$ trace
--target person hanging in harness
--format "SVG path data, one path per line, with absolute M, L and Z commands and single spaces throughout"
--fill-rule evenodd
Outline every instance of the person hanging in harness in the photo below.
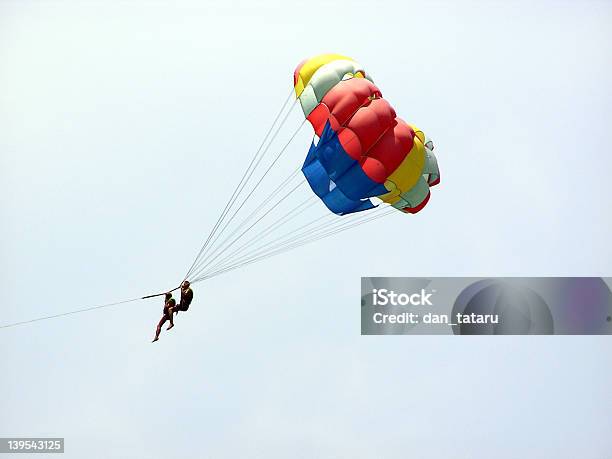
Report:
M 169 330 L 174 327 L 173 319 L 173 315 L 175 312 L 176 304 L 175 300 L 170 292 L 165 294 L 165 300 L 162 317 L 157 325 L 155 337 L 152 342 L 158 341 L 162 326 L 166 321 L 170 321 L 170 325 L 166 329 Z
M 187 311 L 193 299 L 193 292 L 190 286 L 190 282 L 186 280 L 181 284 L 181 295 L 179 304 L 176 306 L 174 310 L 177 315 L 179 311 Z

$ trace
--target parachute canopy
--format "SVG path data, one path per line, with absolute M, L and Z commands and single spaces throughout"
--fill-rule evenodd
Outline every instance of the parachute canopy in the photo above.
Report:
M 440 176 L 432 142 L 417 128 L 398 118 L 395 111 L 360 64 L 348 57 L 336 54 L 325 54 L 306 60 L 299 64 L 294 73 L 294 89 L 305 116 L 312 126 L 316 134 L 303 165 L 302 171 L 312 189 L 332 212 L 343 215 L 370 209 L 377 206 L 370 198 L 377 198 L 406 213 L 416 213 L 426 205 L 430 196 L 430 187 L 440 182 Z

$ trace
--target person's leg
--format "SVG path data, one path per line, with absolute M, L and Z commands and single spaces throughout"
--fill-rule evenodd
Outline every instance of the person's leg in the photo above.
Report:
M 173 319 L 174 311 L 175 308 L 170 307 L 168 313 L 168 319 L 170 323 L 170 324 L 167 329 L 168 330 L 169 330 L 174 327 Z
M 161 329 L 166 320 L 167 320 L 165 315 L 164 315 L 159 322 L 156 329 L 156 333 L 153 342 L 157 341 L 161 332 Z

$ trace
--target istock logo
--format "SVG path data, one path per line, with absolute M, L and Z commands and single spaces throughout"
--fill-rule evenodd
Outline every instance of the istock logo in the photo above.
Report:
M 406 293 L 399 293 L 399 294 L 392 290 L 382 289 L 372 289 L 373 300 L 373 304 L 377 306 L 384 306 L 388 305 L 399 306 L 405 306 L 409 305 L 420 306 L 433 306 L 433 305 L 430 299 L 435 291 L 428 292 L 424 289 L 421 289 L 419 293 L 414 293 L 410 294 Z

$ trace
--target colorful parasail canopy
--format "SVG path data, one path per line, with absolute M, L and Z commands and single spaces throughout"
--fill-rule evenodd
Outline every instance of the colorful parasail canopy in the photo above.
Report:
M 312 189 L 332 212 L 343 215 L 370 209 L 377 206 L 370 198 L 377 198 L 406 213 L 416 213 L 426 205 L 430 196 L 430 187 L 439 183 L 440 176 L 436 159 L 433 153 L 433 144 L 421 130 L 397 117 L 395 112 L 371 78 L 359 64 L 350 58 L 335 54 L 325 54 L 306 60 L 299 64 L 294 73 L 294 88 L 306 118 L 312 125 L 316 134 L 303 165 L 302 171 Z

